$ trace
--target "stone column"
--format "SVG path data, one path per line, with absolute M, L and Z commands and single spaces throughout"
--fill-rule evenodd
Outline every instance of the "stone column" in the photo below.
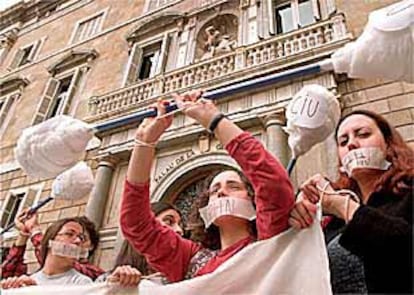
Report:
M 86 205 L 85 211 L 85 215 L 93 222 L 94 222 L 98 229 L 100 228 L 105 210 L 104 211 L 109 194 L 109 191 L 111 184 L 113 173 L 118 162 L 117 158 L 110 156 L 102 158 L 99 162 L 95 178 L 95 186 Z
M 267 116 L 263 119 L 266 131 L 267 138 L 266 145 L 268 150 L 276 156 L 285 167 L 289 160 L 289 152 L 288 148 L 287 135 L 282 128 L 285 124 L 286 120 L 283 113 L 275 113 Z
M 116 239 L 114 246 L 114 251 L 112 252 L 116 255 L 118 254 L 120 250 L 125 239 L 123 236 L 120 226 L 119 226 L 117 230 L 117 234 Z M 115 259 L 115 257 L 113 258 Z M 115 260 L 113 261 L 115 262 Z

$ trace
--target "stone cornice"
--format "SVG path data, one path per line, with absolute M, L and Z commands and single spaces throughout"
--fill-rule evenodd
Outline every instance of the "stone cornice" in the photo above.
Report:
M 92 49 L 88 50 L 72 50 L 64 55 L 64 56 L 54 63 L 47 68 L 48 71 L 53 75 L 57 73 L 65 70 L 65 69 L 74 67 L 80 64 L 88 63 L 97 58 L 99 54 L 96 50 Z
M 22 1 L 16 4 L 1 12 L 0 13 L 0 30 L 19 22 L 25 22 L 33 18 L 42 17 L 48 16 L 48 12 L 54 9 L 59 5 L 69 0 L 46 1 L 32 0 L 27 2 Z
M 128 41 L 132 41 L 136 39 L 141 35 L 147 33 L 152 30 L 175 23 L 176 21 L 185 17 L 184 13 L 173 11 L 162 11 L 159 13 L 155 14 L 143 19 L 139 22 L 126 34 L 125 39 Z
M 6 78 L 8 79 L 0 80 L 0 96 L 11 92 L 17 90 L 21 89 L 27 86 L 30 82 L 29 80 L 23 77 L 17 76 L 14 76 L 10 77 Z

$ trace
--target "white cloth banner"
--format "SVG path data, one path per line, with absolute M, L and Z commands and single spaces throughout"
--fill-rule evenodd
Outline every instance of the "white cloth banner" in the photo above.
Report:
M 202 295 L 233 294 L 313 294 L 323 295 L 331 293 L 330 278 L 327 253 L 320 226 L 317 221 L 308 229 L 298 231 L 290 229 L 283 233 L 270 239 L 254 243 L 245 248 L 223 264 L 213 273 L 192 279 L 168 285 L 158 285 L 146 280 L 141 281 L 138 289 L 114 289 L 114 286 L 104 283 L 79 286 L 35 286 L 12 290 L 5 290 L 4 295 L 75 295 L 97 295 L 112 294 L 135 295 L 163 295 L 168 294 L 187 295 L 204 294 Z

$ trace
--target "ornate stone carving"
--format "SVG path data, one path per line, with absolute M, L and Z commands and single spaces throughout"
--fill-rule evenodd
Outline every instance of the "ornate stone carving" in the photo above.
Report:
M 237 34 L 237 20 L 236 16 L 229 14 L 218 16 L 211 20 L 203 26 L 199 32 L 197 39 L 196 60 L 205 60 L 217 56 L 235 51 L 237 44 L 236 38 Z
M 234 51 L 238 43 L 229 35 L 225 34 L 224 35 L 218 30 L 214 26 L 210 26 L 206 28 L 205 33 L 207 35 L 207 39 L 204 44 L 204 48 L 205 52 L 201 58 L 201 60 L 207 59 L 222 54 Z
M 13 46 L 13 45 L 17 39 L 19 30 L 19 28 L 14 28 L 12 29 L 7 31 L 1 34 L 0 35 L 0 48 L 4 48 Z

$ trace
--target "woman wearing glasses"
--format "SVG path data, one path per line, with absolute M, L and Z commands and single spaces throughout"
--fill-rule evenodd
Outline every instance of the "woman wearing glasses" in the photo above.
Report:
M 25 275 L 18 277 L 10 278 L 5 280 L 0 283 L 0 287 L 4 289 L 17 288 L 32 285 L 51 285 L 74 284 L 85 284 L 92 283 L 92 280 L 74 269 L 74 264 L 78 259 L 87 257 L 88 253 L 88 248 L 82 247 L 85 240 L 85 228 L 80 217 L 62 219 L 56 222 L 48 228 L 42 240 L 41 247 L 41 253 L 42 261 L 40 270 L 29 276 Z

